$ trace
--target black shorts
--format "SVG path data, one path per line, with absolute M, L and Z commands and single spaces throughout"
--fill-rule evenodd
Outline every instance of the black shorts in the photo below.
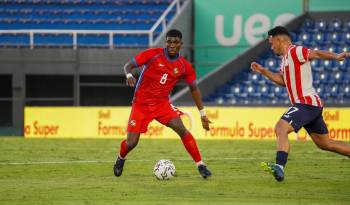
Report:
M 293 127 L 295 132 L 297 132 L 303 127 L 305 128 L 308 133 L 309 134 L 313 133 L 320 134 L 327 134 L 328 130 L 326 125 L 323 119 L 322 114 L 323 108 L 304 104 L 294 104 L 293 106 L 289 108 L 287 112 L 283 114 L 284 115 L 280 118 L 286 121 Z

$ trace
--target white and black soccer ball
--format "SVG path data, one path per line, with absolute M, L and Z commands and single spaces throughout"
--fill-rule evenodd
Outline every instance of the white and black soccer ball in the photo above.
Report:
M 176 169 L 174 164 L 169 160 L 161 159 L 163 160 L 159 160 L 155 165 L 153 169 L 153 172 L 157 179 L 160 180 L 168 180 L 175 176 L 175 173 Z

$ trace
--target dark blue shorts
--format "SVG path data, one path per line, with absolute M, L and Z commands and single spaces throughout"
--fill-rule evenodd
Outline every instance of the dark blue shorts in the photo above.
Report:
M 303 127 L 305 128 L 308 133 L 309 134 L 313 133 L 320 134 L 327 134 L 328 130 L 326 125 L 323 119 L 322 114 L 323 108 L 304 104 L 294 104 L 293 106 L 289 108 L 287 112 L 283 114 L 284 115 L 280 118 L 288 122 L 293 127 L 295 132 L 297 132 Z

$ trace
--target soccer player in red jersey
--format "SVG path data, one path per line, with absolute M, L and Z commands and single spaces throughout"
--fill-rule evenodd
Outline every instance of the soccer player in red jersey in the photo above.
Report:
M 350 156 L 350 146 L 344 142 L 334 140 L 329 138 L 328 134 L 328 130 L 322 116 L 323 106 L 320 98 L 313 87 L 312 78 L 312 72 L 310 60 L 315 59 L 319 59 L 343 61 L 346 58 L 350 57 L 350 53 L 345 52 L 338 54 L 327 51 L 313 50 L 300 46 L 292 45 L 289 31 L 285 28 L 281 26 L 277 26 L 268 32 L 269 38 L 269 42 L 274 53 L 282 57 L 282 61 L 279 73 L 274 73 L 263 67 L 254 61 L 251 65 L 252 70 L 263 75 L 278 85 L 286 87 L 289 95 L 290 100 L 292 105 L 276 124 L 275 131 L 277 138 L 277 144 L 276 163 L 269 163 L 263 162 L 262 167 L 267 171 L 273 174 L 277 181 L 284 181 L 284 168 L 286 164 L 290 147 L 288 139 L 288 134 L 292 132 L 298 132 L 303 126 L 313 141 L 320 149 L 334 152 L 346 156 Z
M 127 85 L 135 87 L 134 97 L 132 103 L 132 108 L 128 123 L 127 134 L 127 138 L 121 142 L 119 154 L 114 165 L 114 173 L 118 178 L 122 173 L 126 155 L 137 145 L 141 134 L 146 132 L 149 123 L 154 119 L 162 124 L 167 126 L 174 130 L 180 137 L 187 151 L 197 165 L 199 172 L 203 178 L 211 177 L 211 173 L 203 162 L 195 140 L 191 134 L 185 127 L 180 117 L 182 113 L 169 102 L 169 95 L 179 79 L 184 79 L 189 86 L 194 101 L 200 113 L 202 125 L 205 130 L 209 130 L 209 123 L 211 123 L 206 116 L 201 97 L 200 91 L 196 84 L 196 77 L 195 72 L 190 63 L 179 54 L 182 44 L 182 35 L 180 31 L 176 30 L 169 30 L 166 35 L 166 48 L 151 48 L 142 52 L 136 56 L 130 61 L 125 64 L 124 70 L 127 80 Z M 142 67 L 142 71 L 137 81 L 133 76 L 131 70 L 137 67 Z

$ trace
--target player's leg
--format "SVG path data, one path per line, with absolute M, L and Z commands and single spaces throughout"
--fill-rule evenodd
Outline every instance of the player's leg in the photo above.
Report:
M 127 135 L 127 139 L 122 141 L 120 145 L 120 150 L 119 157 L 123 159 L 124 159 L 129 152 L 135 147 L 137 146 L 140 137 L 140 133 L 134 132 L 128 132 Z
M 346 143 L 342 141 L 337 141 L 329 138 L 328 134 L 323 134 L 311 133 L 310 135 L 312 139 L 317 146 L 319 148 L 326 151 L 330 151 L 333 152 L 350 157 L 350 146 Z
M 288 155 L 290 147 L 288 136 L 290 132 L 294 131 L 294 129 L 288 122 L 283 119 L 280 119 L 277 123 L 275 127 L 275 130 L 277 145 L 276 159 L 276 163 L 263 162 L 261 165 L 265 171 L 267 171 L 274 175 L 275 179 L 278 181 L 283 181 L 284 179 L 284 168 L 286 164 L 288 159 Z
M 180 117 L 178 117 L 170 120 L 167 124 L 167 126 L 173 129 L 181 138 L 183 144 L 187 151 L 191 156 L 193 160 L 194 160 L 198 167 L 198 169 L 203 178 L 211 177 L 211 173 L 203 162 L 197 145 L 196 141 L 192 135 L 185 127 Z
M 114 173 L 117 177 L 121 176 L 123 169 L 124 164 L 125 162 L 125 158 L 130 151 L 137 146 L 140 137 L 140 133 L 143 133 L 147 131 L 147 127 L 148 125 L 152 120 L 153 119 L 151 115 L 149 115 L 147 110 L 147 106 L 145 107 L 141 105 L 133 104 L 131 112 L 128 123 L 127 134 L 127 138 L 121 142 L 120 147 L 120 151 L 114 164 Z
M 260 164 L 263 168 L 263 169 L 269 172 L 274 176 L 277 181 L 284 181 L 284 168 L 286 165 L 288 158 L 289 151 L 290 147 L 288 136 L 288 134 L 294 131 L 297 132 L 303 125 L 307 123 L 314 118 L 312 115 L 308 115 L 308 107 L 300 104 L 296 104 L 288 109 L 288 110 L 281 118 L 277 123 L 275 127 L 276 140 L 277 144 L 276 161 L 275 163 L 264 162 Z
M 119 177 L 120 176 L 122 175 L 126 155 L 138 144 L 140 133 L 134 132 L 128 132 L 127 135 L 127 139 L 122 141 L 120 145 L 120 150 L 119 155 L 118 155 L 113 168 L 115 176 Z
M 290 145 L 288 137 L 288 134 L 294 131 L 294 128 L 288 122 L 283 119 L 280 119 L 276 125 L 275 127 L 275 131 L 277 143 L 276 163 L 284 167 L 286 165 L 287 161 L 288 154 L 290 149 Z
M 333 152 L 350 157 L 350 146 L 346 143 L 341 141 L 337 141 L 329 138 L 328 131 L 327 127 L 323 119 L 322 115 L 321 115 L 313 121 L 306 125 L 305 124 L 305 128 L 314 142 L 320 149 Z
M 191 134 L 185 127 L 180 117 L 176 117 L 178 118 L 171 119 L 167 124 L 167 126 L 174 130 L 180 137 L 186 149 L 196 163 L 197 164 L 201 164 L 203 163 L 201 157 L 197 144 L 195 140 Z
M 156 118 L 156 120 L 165 125 L 166 125 L 172 129 L 180 136 L 183 143 L 187 151 L 198 166 L 198 169 L 203 178 L 207 178 L 207 177 L 211 176 L 211 173 L 203 162 L 197 145 L 196 141 L 192 135 L 186 128 L 183 123 L 180 117 L 183 113 L 180 111 L 175 107 L 168 102 L 164 102 L 163 104 L 159 105 L 161 108 Z

